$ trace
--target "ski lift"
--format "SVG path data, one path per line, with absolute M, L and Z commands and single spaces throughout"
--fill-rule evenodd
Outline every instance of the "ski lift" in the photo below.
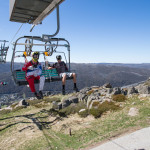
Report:
M 68 69 L 70 72 L 70 45 L 68 41 L 62 38 L 51 38 L 47 39 L 47 37 L 43 36 L 43 37 L 25 36 L 17 39 L 15 43 L 13 43 L 14 47 L 13 49 L 13 53 L 11 63 L 11 70 L 13 77 L 14 80 L 17 85 L 27 85 L 28 83 L 25 78 L 25 72 L 20 69 L 16 69 L 15 64 L 15 59 L 19 57 L 20 58 L 24 58 L 24 54 L 27 58 L 28 56 L 30 57 L 32 52 L 35 52 L 31 49 L 37 46 L 42 48 L 41 49 L 43 50 L 39 51 L 40 55 L 44 55 L 43 56 L 46 63 L 46 57 L 51 56 L 55 53 L 62 53 L 64 56 L 67 66 L 68 64 Z M 43 69 L 42 74 L 43 75 L 46 77 L 45 82 L 61 81 L 61 79 L 58 74 L 56 70 L 57 69 L 48 70 L 46 66 L 44 67 L 47 69 Z M 58 51 L 57 50 L 58 46 L 59 47 L 64 47 L 67 49 L 68 55 L 68 60 L 65 53 L 66 52 Z M 16 50 L 18 49 L 17 46 L 25 46 L 24 50 Z M 24 39 L 27 42 L 21 43 L 18 42 Z M 59 44 L 59 42 L 64 42 L 64 44 Z M 72 79 L 72 77 L 68 77 L 67 79 Z M 38 81 L 35 81 L 35 83 L 38 83 Z M 44 47 L 46 49 L 43 51 Z
M 13 44 L 13 53 L 11 63 L 11 70 L 13 78 L 16 84 L 21 85 L 26 85 L 28 84 L 25 78 L 25 72 L 15 68 L 15 59 L 19 57 L 30 56 L 32 52 L 34 52 L 33 48 L 37 46 L 45 50 L 39 51 L 40 55 L 44 55 L 45 65 L 46 63 L 46 57 L 51 56 L 55 53 L 63 53 L 66 60 L 66 64 L 68 64 L 68 70 L 70 71 L 70 45 L 68 41 L 63 38 L 52 38 L 58 34 L 60 26 L 59 19 L 59 4 L 65 0 L 14 0 L 10 0 L 10 21 L 33 24 L 33 25 L 30 31 L 32 31 L 35 26 L 36 25 L 41 24 L 42 20 L 48 15 L 56 8 L 57 16 L 57 29 L 55 33 L 51 35 L 42 35 L 42 37 L 38 36 L 26 36 L 18 38 Z M 58 75 L 58 74 L 55 68 L 51 70 L 43 70 L 42 73 L 45 77 L 46 78 L 45 82 L 60 81 L 61 81 L 61 79 Z M 65 52 L 56 51 L 58 47 L 63 47 L 67 48 L 68 56 L 68 63 L 66 57 Z M 25 46 L 25 47 L 24 51 L 18 50 L 18 46 Z M 59 42 L 63 42 L 65 44 L 59 44 Z M 26 42 L 21 42 L 19 41 L 23 40 Z M 72 77 L 68 78 L 66 79 L 72 79 Z M 36 84 L 39 81 L 35 81 Z
M 0 48 L 0 63 L 6 63 L 6 58 L 8 49 L 10 48 L 8 47 L 7 46 L 6 48 L 5 43 L 9 41 L 4 40 L 0 40 L 1 45 Z

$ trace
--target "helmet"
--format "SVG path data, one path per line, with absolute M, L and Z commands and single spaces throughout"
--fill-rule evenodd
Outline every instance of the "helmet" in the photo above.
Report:
M 33 58 L 31 59 L 35 62 L 37 62 L 39 58 L 39 52 L 34 52 L 32 55 Z
M 62 59 L 61 55 L 57 55 L 56 58 L 57 60 L 61 60 Z

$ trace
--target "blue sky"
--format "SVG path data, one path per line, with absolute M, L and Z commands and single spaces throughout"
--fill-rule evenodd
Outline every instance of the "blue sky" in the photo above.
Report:
M 55 37 L 61 37 L 66 39 L 70 42 L 71 48 L 71 62 L 80 63 L 98 63 L 102 62 L 117 63 L 150 63 L 150 0 L 65 0 L 60 6 L 60 25 L 61 25 L 59 34 Z M 5 39 L 11 41 L 21 24 L 22 23 L 9 22 L 9 1 L 1 0 L 0 11 L 0 40 Z M 31 25 L 25 23 L 16 37 L 13 41 L 21 36 L 28 35 L 36 35 L 40 36 L 43 34 L 53 34 L 56 29 L 56 14 L 54 10 L 43 22 L 42 24 L 34 28 L 33 32 L 29 32 Z M 10 47 L 8 54 L 7 61 L 11 61 L 12 49 L 12 44 Z

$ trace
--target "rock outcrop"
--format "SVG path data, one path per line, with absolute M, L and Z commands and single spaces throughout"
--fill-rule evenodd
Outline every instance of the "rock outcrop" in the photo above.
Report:
M 62 99 L 61 102 L 57 102 L 53 101 L 52 104 L 52 108 L 55 109 L 62 109 L 69 106 L 71 104 L 75 104 L 79 102 L 81 102 L 85 103 L 88 109 L 90 109 L 99 105 L 106 101 L 110 102 L 113 101 L 112 98 L 113 95 L 117 95 L 120 94 L 124 95 L 128 95 L 128 97 L 132 96 L 133 94 L 137 94 L 139 98 L 141 95 L 142 97 L 146 95 L 146 96 L 150 94 L 150 79 L 146 80 L 148 81 L 142 83 L 135 86 L 127 86 L 122 88 L 120 87 L 114 87 L 114 89 L 110 83 L 107 83 L 102 86 L 98 86 L 86 87 L 85 88 L 80 90 L 80 91 L 69 96 L 69 95 Z M 15 107 L 24 106 L 28 106 L 28 105 L 25 100 L 21 100 Z

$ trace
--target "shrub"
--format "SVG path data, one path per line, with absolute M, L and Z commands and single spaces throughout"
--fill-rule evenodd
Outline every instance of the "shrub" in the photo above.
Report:
M 38 103 L 33 106 L 37 108 L 42 108 L 46 106 L 47 105 L 45 105 L 42 103 Z
M 65 114 L 66 116 L 72 114 L 78 113 L 80 111 L 78 110 L 85 109 L 86 108 L 86 104 L 85 104 L 82 102 L 76 104 L 74 103 L 73 103 L 67 107 L 60 110 L 58 111 L 61 113 Z
M 112 98 L 114 101 L 119 102 L 124 102 L 126 99 L 125 95 L 119 94 L 117 95 L 113 95 Z
M 27 100 L 27 102 L 28 102 L 30 106 L 35 106 L 37 104 L 42 102 L 44 100 L 38 100 L 34 99 L 36 100 Z
M 9 109 L 4 109 L 0 111 L 0 115 L 2 115 L 10 113 L 12 111 Z
M 57 116 L 59 113 L 60 112 L 52 108 L 48 111 L 48 115 L 53 116 Z
M 96 110 L 96 108 L 92 108 L 92 110 L 91 108 L 89 113 L 95 117 L 95 118 L 99 118 L 102 114 L 102 112 L 99 112 L 101 111 L 97 108 Z
M 120 107 L 116 105 L 112 102 L 104 101 L 106 102 L 104 102 L 97 107 L 99 108 L 94 108 L 90 109 L 90 114 L 92 114 L 95 118 L 99 118 L 103 113 L 107 111 L 112 110 L 114 111 L 119 109 Z
M 62 100 L 60 98 L 54 97 L 52 98 L 48 98 L 44 99 L 44 102 L 47 103 L 52 103 L 53 101 L 60 102 Z
M 59 115 L 61 117 L 66 117 L 66 114 L 63 112 L 61 112 L 52 108 L 48 111 L 48 115 L 52 116 L 56 116 Z
M 93 101 L 92 107 L 98 107 L 100 103 L 99 101 Z M 91 102 L 92 102 L 92 101 L 91 100 Z
M 87 117 L 89 114 L 89 113 L 88 109 L 85 109 L 85 111 L 78 112 L 79 116 L 83 118 Z

